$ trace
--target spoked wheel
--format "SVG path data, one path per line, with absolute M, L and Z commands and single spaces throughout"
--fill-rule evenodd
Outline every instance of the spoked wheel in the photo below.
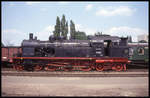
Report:
M 24 70 L 24 67 L 20 65 L 16 65 L 12 66 L 17 70 L 20 71 Z
M 80 67 L 80 70 L 83 71 L 89 71 L 93 68 L 89 65 L 92 65 L 88 62 L 81 62 L 81 66 L 82 65 L 85 67 Z
M 104 65 L 102 64 L 96 64 L 96 70 L 99 71 L 103 71 L 104 69 Z
M 46 66 L 44 69 L 47 71 L 55 71 L 57 68 L 54 66 Z
M 120 63 L 119 63 L 115 65 L 115 70 L 118 71 L 122 71 L 123 69 L 123 65 Z
M 35 72 L 36 71 L 42 70 L 42 66 L 40 65 L 36 65 L 34 68 Z
M 92 69 L 89 65 L 88 67 L 81 67 L 80 70 L 85 71 L 90 71 Z
M 66 71 L 72 71 L 73 69 L 73 67 L 64 67 L 63 70 Z

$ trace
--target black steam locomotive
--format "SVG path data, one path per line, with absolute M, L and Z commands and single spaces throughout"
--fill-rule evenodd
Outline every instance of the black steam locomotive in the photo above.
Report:
M 94 37 L 89 37 L 88 39 L 90 40 L 64 40 L 60 38 L 59 40 L 56 40 L 52 37 L 49 38 L 49 41 L 41 41 L 36 39 L 38 38 L 33 39 L 33 34 L 30 34 L 29 39 L 30 40 L 23 40 L 22 45 L 22 49 L 23 53 L 22 56 L 25 57 L 106 57 L 104 56 L 113 57 L 128 57 L 129 52 L 129 48 L 127 45 L 127 38 L 120 38 L 116 36 L 104 35 L 102 35 Z
M 97 71 L 101 71 L 105 69 L 110 69 L 108 68 L 114 69 L 118 71 L 120 71 L 123 69 L 127 70 L 126 69 L 126 64 L 129 63 L 128 57 L 129 55 L 129 48 L 127 44 L 127 38 L 121 38 L 116 36 L 104 35 L 94 36 L 90 36 L 89 35 L 88 40 L 65 40 L 62 38 L 56 38 L 52 36 L 50 36 L 48 41 L 43 41 L 37 40 L 37 37 L 33 38 L 33 34 L 31 32 L 29 35 L 29 40 L 23 40 L 21 47 L 22 47 L 22 55 L 19 57 L 15 57 L 13 58 L 14 68 L 18 70 L 21 70 L 30 68 L 33 70 L 41 70 L 43 69 L 52 71 L 59 70 L 66 70 L 64 71 L 81 69 L 83 71 L 87 71 L 96 69 Z

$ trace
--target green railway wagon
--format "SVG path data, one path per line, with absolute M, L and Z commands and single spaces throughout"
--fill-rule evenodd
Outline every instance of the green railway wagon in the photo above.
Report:
M 142 64 L 146 66 L 148 65 L 149 59 L 149 50 L 148 43 L 128 43 L 128 44 L 130 48 L 129 47 L 130 51 L 129 54 L 129 58 L 132 62 L 134 64 L 141 64 L 142 66 Z

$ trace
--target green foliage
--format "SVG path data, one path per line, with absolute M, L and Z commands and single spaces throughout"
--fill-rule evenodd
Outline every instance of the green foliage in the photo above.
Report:
M 66 22 L 65 27 L 65 31 L 64 35 L 65 39 L 67 38 L 68 30 L 68 22 Z
M 65 21 L 65 16 L 63 14 L 61 22 L 61 36 L 63 36 L 64 38 L 65 34 L 65 25 L 66 19 Z
M 57 17 L 56 21 L 55 30 L 53 32 L 54 37 L 57 38 L 61 36 L 65 39 L 67 39 L 68 29 L 68 23 L 65 18 L 65 15 L 63 15 L 61 21 L 60 20 L 58 16 Z M 87 37 L 85 33 L 86 32 L 79 32 L 81 31 L 76 32 L 75 27 L 75 25 L 73 21 L 71 19 L 70 22 L 70 37 L 71 39 L 86 40 L 87 38 Z
M 66 39 L 67 38 L 68 30 L 68 22 L 66 22 L 65 15 L 62 16 L 61 25 L 61 32 L 62 34 L 61 35 Z
M 54 29 L 53 33 L 55 37 L 60 37 L 60 20 L 58 16 L 57 17 L 56 21 L 55 30 Z
M 75 34 L 75 39 L 80 40 L 87 40 L 87 36 L 86 36 L 85 32 L 77 31 Z
M 76 31 L 75 29 L 75 25 L 71 19 L 70 24 L 70 33 L 71 39 L 75 39 L 75 35 Z
M 63 15 L 61 21 L 60 20 L 58 16 L 57 17 L 56 21 L 55 30 L 53 32 L 54 37 L 58 38 L 59 37 L 61 36 L 65 38 L 66 39 L 67 38 L 68 30 L 68 22 L 66 22 L 65 15 Z

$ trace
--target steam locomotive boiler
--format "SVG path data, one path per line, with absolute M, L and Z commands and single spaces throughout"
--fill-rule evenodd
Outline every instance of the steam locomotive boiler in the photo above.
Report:
M 122 38 L 115 36 L 106 35 L 94 36 L 89 36 L 88 40 L 64 40 L 63 38 L 55 39 L 55 37 L 51 36 L 50 36 L 48 41 L 43 41 L 37 40 L 37 37 L 33 38 L 33 34 L 31 32 L 29 35 L 29 40 L 23 40 L 21 47 L 22 47 L 22 53 L 21 57 L 14 57 L 13 60 L 14 68 L 17 70 L 36 70 L 36 71 L 44 69 L 44 70 L 51 71 L 61 70 L 68 71 L 77 70 L 88 71 L 93 70 L 102 71 L 108 69 L 112 69 L 117 71 L 126 70 L 126 64 L 130 62 L 128 59 L 129 53 L 129 48 L 127 44 L 127 38 Z

